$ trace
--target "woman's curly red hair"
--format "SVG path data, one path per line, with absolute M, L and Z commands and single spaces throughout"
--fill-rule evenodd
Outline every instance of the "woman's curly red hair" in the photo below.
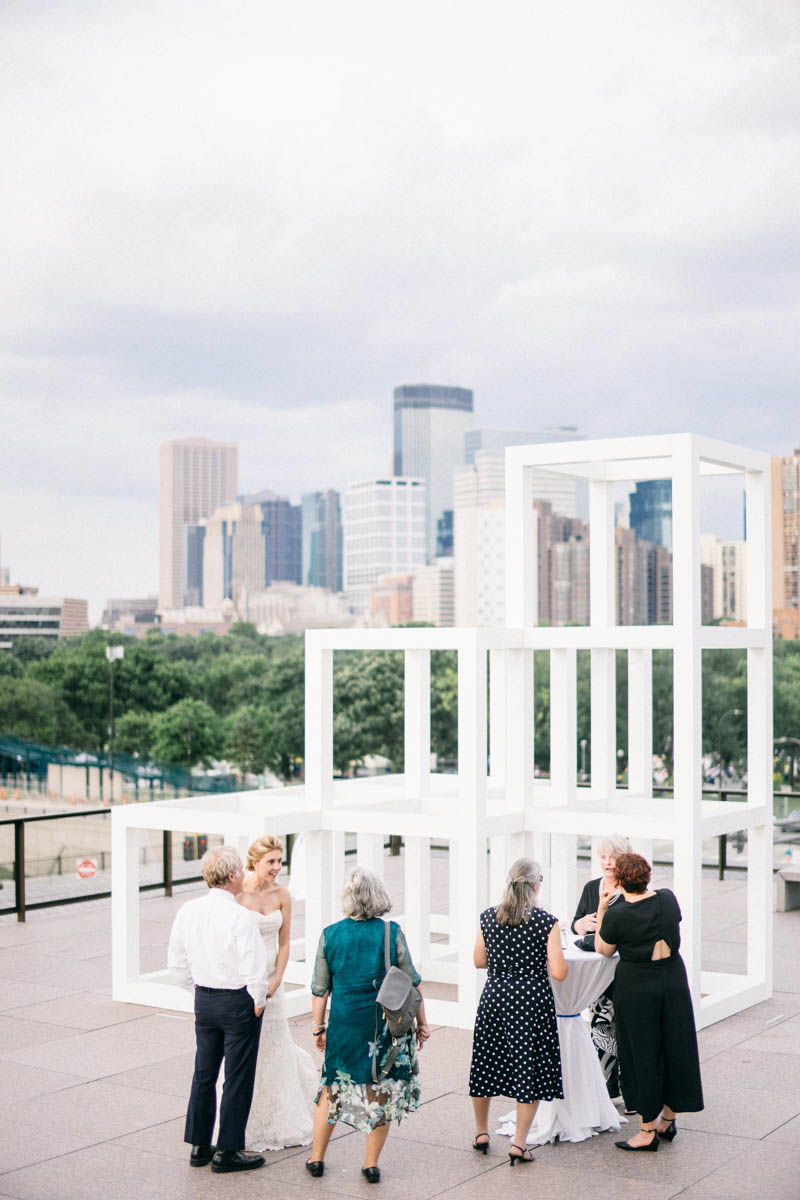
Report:
M 646 890 L 651 878 L 651 866 L 643 856 L 635 853 L 626 853 L 617 857 L 614 867 L 615 876 L 620 887 L 633 894 L 640 894 Z

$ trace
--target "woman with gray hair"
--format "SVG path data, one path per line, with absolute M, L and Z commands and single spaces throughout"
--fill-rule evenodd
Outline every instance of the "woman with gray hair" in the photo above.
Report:
M 520 858 L 512 864 L 501 903 L 482 912 L 474 952 L 475 967 L 488 967 L 488 977 L 481 996 L 475 1024 L 469 1086 L 475 1117 L 474 1150 L 487 1154 L 489 1142 L 488 1122 L 491 1097 L 506 1096 L 516 1100 L 516 1130 L 509 1152 L 510 1166 L 534 1160 L 526 1141 L 539 1101 L 563 1098 L 559 1044 L 553 995 L 547 971 L 557 980 L 565 979 L 568 969 L 563 953 L 557 918 L 538 907 L 538 890 L 543 877 L 539 864 L 528 858 Z
M 614 833 L 607 836 L 599 843 L 598 852 L 602 873 L 600 877 L 589 880 L 584 887 L 572 923 L 572 930 L 581 936 L 592 935 L 589 939 L 593 950 L 593 936 L 597 928 L 600 896 L 608 896 L 609 903 L 613 903 L 620 893 L 616 880 L 615 869 L 617 858 L 632 851 L 631 843 L 626 836 Z M 612 1100 L 621 1100 L 622 1082 L 619 1067 L 614 1009 L 614 980 L 590 1007 L 591 1019 L 591 1038 L 596 1050 L 609 1095 Z
M 311 987 L 315 1045 L 325 1055 L 315 1110 L 311 1158 L 305 1164 L 314 1178 L 324 1174 L 324 1157 L 335 1123 L 341 1119 L 367 1135 L 362 1173 L 369 1183 L 380 1182 L 378 1159 L 392 1122 L 418 1109 L 420 1093 L 416 1052 L 429 1037 L 423 1002 L 417 1011 L 416 1028 L 397 1040 L 399 1051 L 393 1060 L 393 1038 L 378 1014 L 376 995 L 385 973 L 385 922 L 380 918 L 391 909 L 391 901 L 379 876 L 358 866 L 349 875 L 342 894 L 343 919 L 325 929 L 320 938 Z M 404 971 L 416 987 L 420 983 L 399 924 L 389 921 L 390 963 Z M 324 1019 L 329 995 L 331 1000 L 328 1028 Z

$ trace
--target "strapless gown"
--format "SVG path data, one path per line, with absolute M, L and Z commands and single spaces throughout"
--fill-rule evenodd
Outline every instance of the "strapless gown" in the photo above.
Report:
M 267 999 L 262 1021 L 253 1097 L 246 1133 L 246 1150 L 260 1152 L 311 1143 L 313 1106 L 319 1083 L 319 1074 L 310 1055 L 293 1042 L 286 1016 L 284 991 L 282 984 L 273 996 Z M 273 973 L 277 955 L 277 937 L 283 921 L 281 910 L 268 914 L 256 914 L 267 951 L 269 976 Z

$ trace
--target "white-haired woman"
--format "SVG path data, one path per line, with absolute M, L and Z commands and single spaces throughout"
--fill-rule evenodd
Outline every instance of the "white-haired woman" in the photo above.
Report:
M 615 868 L 618 857 L 631 852 L 631 842 L 622 834 L 610 834 L 599 843 L 598 852 L 602 873 L 600 877 L 588 881 L 584 887 L 572 923 L 572 930 L 582 936 L 593 934 L 597 930 L 599 904 L 601 896 L 607 897 L 610 904 L 620 895 L 616 879 Z M 614 980 L 590 1007 L 591 1019 L 591 1035 L 610 1097 L 614 1101 L 622 1096 L 622 1083 L 619 1066 L 614 1011 Z
M 305 1164 L 311 1176 L 323 1175 L 325 1153 L 335 1123 L 341 1119 L 367 1135 L 362 1173 L 369 1183 L 380 1182 L 378 1160 L 392 1120 L 398 1121 L 418 1108 L 420 1095 L 416 1051 L 429 1036 L 423 1002 L 418 1010 L 416 1029 L 398 1040 L 401 1049 L 385 1077 L 374 1083 L 373 1067 L 379 1076 L 393 1045 L 390 1033 L 377 1019 L 376 992 L 385 973 L 385 923 L 381 918 L 392 906 L 380 877 L 358 866 L 349 875 L 342 894 L 343 919 L 325 929 L 320 938 L 312 982 L 312 1012 L 314 1041 L 324 1057 L 315 1113 L 311 1158 Z M 390 922 L 390 962 L 407 973 L 416 986 L 421 979 L 411 960 L 402 930 L 395 922 Z M 325 1016 L 328 996 L 331 1000 L 329 1021 L 326 1029 Z
M 506 1096 L 516 1100 L 516 1129 L 509 1151 L 510 1166 L 533 1161 L 526 1140 L 540 1100 L 563 1098 L 560 1055 L 554 1001 L 547 971 L 558 981 L 565 978 L 569 969 L 563 954 L 557 918 L 538 907 L 538 890 L 543 876 L 539 864 L 522 857 L 512 864 L 501 903 L 482 912 L 474 952 L 475 967 L 488 967 L 488 976 L 479 1003 L 474 1032 L 469 1089 L 475 1115 L 474 1149 L 485 1154 L 489 1144 L 488 1122 L 491 1097 Z

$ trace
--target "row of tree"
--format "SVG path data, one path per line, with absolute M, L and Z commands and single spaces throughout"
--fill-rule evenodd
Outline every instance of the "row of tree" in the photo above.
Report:
M 109 664 L 104 653 L 109 642 L 125 644 L 124 658 L 114 664 L 115 750 L 160 762 L 189 766 L 223 757 L 243 771 L 258 773 L 267 768 L 286 779 L 295 774 L 304 755 L 304 660 L 302 636 L 268 637 L 242 622 L 224 636 L 179 637 L 152 631 L 143 639 L 122 638 L 99 629 L 55 645 L 45 639 L 22 639 L 0 658 L 0 732 L 35 742 L 98 751 L 109 748 Z M 403 769 L 403 664 L 400 652 L 337 652 L 334 658 L 334 763 L 343 773 L 370 755 L 384 755 L 394 770 Z M 703 658 L 703 749 L 727 762 L 741 762 L 745 756 L 746 658 L 745 651 L 706 651 Z M 433 651 L 431 666 L 431 745 L 440 760 L 454 763 L 457 755 L 457 666 L 455 652 Z M 774 662 L 774 725 L 777 737 L 800 735 L 800 643 L 777 641 Z M 653 652 L 654 746 L 671 774 L 673 676 L 671 651 Z M 535 760 L 542 772 L 549 770 L 549 655 L 544 651 L 535 653 Z M 591 769 L 590 653 L 578 652 L 578 744 L 586 740 L 585 766 Z M 627 743 L 626 654 L 617 653 L 618 743 L 623 770 Z

